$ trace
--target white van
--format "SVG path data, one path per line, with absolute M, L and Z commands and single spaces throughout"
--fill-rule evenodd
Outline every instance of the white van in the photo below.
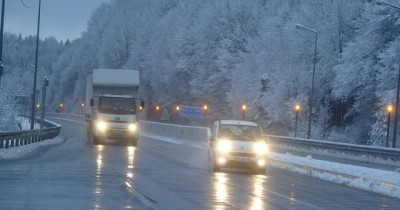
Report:
M 245 166 L 254 168 L 259 174 L 264 174 L 267 164 L 269 151 L 269 147 L 263 136 L 262 129 L 254 122 L 234 120 L 219 120 L 214 123 L 214 127 L 210 139 L 208 153 L 209 159 L 212 165 L 214 172 L 218 172 L 223 167 L 238 167 Z

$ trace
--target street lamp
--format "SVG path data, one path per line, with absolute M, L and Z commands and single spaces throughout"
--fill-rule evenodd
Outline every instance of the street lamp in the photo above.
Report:
M 34 129 L 34 125 L 35 107 L 34 103 L 36 100 L 36 95 L 35 95 L 37 79 L 38 63 L 38 52 L 39 38 L 40 22 L 41 4 L 41 0 L 39 0 L 38 17 L 37 28 L 36 43 L 35 62 L 34 80 L 33 84 L 32 101 L 31 117 L 31 121 L 30 128 L 32 130 Z
M 208 113 L 208 106 L 206 103 L 203 107 L 204 113 L 206 117 Z
M 180 107 L 178 106 L 176 106 L 176 111 L 178 111 L 179 113 Z
M 242 106 L 242 119 L 246 118 L 245 117 L 245 113 L 247 109 L 246 103 L 245 105 L 244 103 Z
M 392 104 L 388 104 L 386 107 L 387 117 L 388 115 L 387 122 L 387 132 L 386 147 L 389 147 L 389 135 L 390 125 L 390 121 L 391 113 L 393 112 L 393 108 Z
M 315 34 L 315 38 L 314 55 L 314 60 L 312 77 L 312 81 L 311 92 L 309 101 L 310 111 L 309 116 L 308 135 L 308 139 L 312 138 L 311 137 L 311 129 L 312 113 L 313 103 L 314 85 L 315 76 L 316 60 L 317 48 L 318 36 L 318 32 L 309 28 L 303 26 L 299 24 L 297 24 L 296 27 L 298 29 L 302 29 L 306 30 Z
M 0 88 L 1 86 L 1 78 L 3 71 L 3 60 L 2 56 L 3 48 L 3 38 L 4 22 L 5 0 L 2 0 L 2 5 L 0 25 Z
M 399 111 L 399 103 L 400 85 L 400 66 L 399 64 L 398 80 L 397 84 L 396 101 L 395 108 L 394 123 L 393 136 L 392 143 L 392 147 L 395 148 L 396 148 L 397 134 L 398 125 Z M 395 5 L 390 3 L 383 0 L 379 0 L 381 1 L 377 1 L 377 4 L 381 4 L 393 7 L 400 10 L 400 6 Z
M 159 111 L 160 109 L 161 108 L 157 105 L 155 109 L 157 110 L 155 111 Z
M 298 104 L 296 104 L 294 108 L 295 114 L 295 133 L 294 135 L 296 139 L 297 136 L 297 132 L 298 118 L 299 112 L 301 108 L 302 107 Z

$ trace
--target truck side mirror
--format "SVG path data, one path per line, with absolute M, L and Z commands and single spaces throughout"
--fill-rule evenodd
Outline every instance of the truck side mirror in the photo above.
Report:
M 94 105 L 94 99 L 90 99 L 90 106 L 93 107 Z
M 143 101 L 141 101 L 140 106 L 143 110 L 145 107 L 145 102 Z

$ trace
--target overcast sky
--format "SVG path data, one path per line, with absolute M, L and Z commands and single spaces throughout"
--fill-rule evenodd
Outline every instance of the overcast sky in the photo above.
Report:
M 81 33 L 86 29 L 87 22 L 90 18 L 92 12 L 103 2 L 108 2 L 111 0 L 42 0 L 41 17 L 41 24 L 40 37 L 45 38 L 43 37 L 54 36 L 59 40 L 74 39 L 80 37 Z M 36 35 L 37 15 L 39 0 L 6 0 L 5 10 L 5 22 L 4 29 L 6 32 L 10 32 L 18 34 L 20 33 L 24 36 L 32 35 Z M 25 6 L 20 2 L 23 1 L 29 8 L 23 7 Z

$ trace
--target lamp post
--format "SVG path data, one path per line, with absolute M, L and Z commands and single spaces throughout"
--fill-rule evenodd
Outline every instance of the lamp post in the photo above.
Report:
M 3 40 L 4 24 L 4 20 L 5 4 L 5 0 L 2 0 L 2 5 L 0 25 L 0 89 L 1 87 L 1 78 L 3 71 L 4 67 L 3 66 L 3 60 L 2 56 L 3 48 Z
M 82 114 L 86 113 L 85 112 L 85 103 L 81 103 Z
M 203 107 L 204 114 L 205 126 L 208 127 L 208 105 L 206 104 L 204 104 Z
M 153 116 L 156 121 L 160 120 L 161 117 L 160 112 L 160 106 L 158 105 L 155 106 L 155 111 L 153 115 Z
M 386 147 L 389 147 L 389 135 L 390 125 L 390 121 L 391 113 L 393 112 L 393 108 L 392 104 L 388 104 L 386 107 L 387 117 L 388 115 L 387 122 L 387 132 Z
M 64 111 L 64 105 L 65 104 L 61 103 L 60 102 L 59 107 L 60 112 L 63 111 Z
M 242 106 L 242 118 L 244 121 L 245 117 L 245 113 L 247 109 L 246 103 L 245 105 L 244 103 Z
M 312 81 L 311 92 L 309 101 L 310 111 L 309 116 L 308 133 L 308 139 L 312 138 L 311 137 L 311 129 L 312 113 L 313 103 L 314 85 L 315 76 L 316 60 L 317 48 L 318 36 L 318 32 L 309 28 L 303 26 L 299 24 L 297 24 L 296 27 L 298 29 L 302 29 L 306 30 L 315 34 L 315 38 L 314 55 L 314 60 L 312 77 Z
M 208 112 L 208 106 L 206 103 L 203 107 L 203 111 L 204 111 L 205 118 L 207 118 Z
M 398 125 L 399 111 L 399 103 L 400 85 L 400 66 L 399 64 L 398 79 L 397 85 L 396 100 L 395 108 L 394 121 L 394 127 L 393 132 L 392 147 L 395 148 L 396 148 L 397 134 Z M 400 10 L 400 6 L 395 5 L 390 3 L 383 0 L 381 0 L 376 3 L 386 5 Z
M 41 121 L 40 128 L 42 129 L 44 126 L 44 121 L 46 105 L 46 91 L 48 84 L 49 86 L 49 81 L 46 76 L 43 81 L 42 90 L 42 104 L 41 117 Z
M 179 120 L 180 107 L 178 104 L 175 108 L 176 112 L 176 124 L 179 124 L 178 120 Z
M 299 112 L 301 108 L 302 107 L 298 104 L 296 104 L 294 108 L 295 114 L 295 131 L 294 136 L 296 139 L 297 135 L 297 131 L 298 119 Z
M 37 28 L 36 43 L 35 62 L 34 78 L 32 94 L 32 102 L 31 116 L 31 120 L 30 129 L 32 130 L 34 127 L 35 106 L 34 102 L 36 101 L 36 95 L 35 95 L 37 79 L 38 63 L 38 50 L 39 40 L 40 22 L 41 4 L 41 0 L 39 0 L 38 17 Z

